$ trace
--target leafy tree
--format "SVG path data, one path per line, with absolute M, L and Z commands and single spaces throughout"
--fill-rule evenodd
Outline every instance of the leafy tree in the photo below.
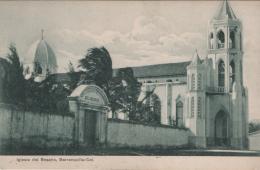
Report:
M 10 81 L 7 82 L 8 84 L 7 88 L 8 86 L 7 92 L 8 90 L 8 95 L 9 101 L 15 104 L 16 104 L 20 103 L 24 101 L 24 95 L 25 80 L 23 74 L 23 66 L 21 62 L 20 61 L 19 56 L 17 52 L 16 48 L 12 43 L 9 48 L 10 52 L 7 57 L 8 61 L 10 64 Z
M 249 123 L 249 133 L 254 132 L 260 130 L 260 122 L 258 121 L 252 121 L 250 122 Z
M 10 63 L 4 58 L 0 58 L 0 89 L 1 87 L 0 92 L 0 101 L 3 102 L 8 102 L 8 95 L 9 95 L 7 90 L 8 88 L 8 84 L 10 80 Z
M 79 61 L 79 67 L 84 70 L 86 74 L 85 75 L 87 76 L 82 77 L 80 83 L 94 83 L 104 89 L 108 96 L 109 96 L 108 89 L 108 84 L 112 77 L 112 71 L 113 73 L 112 66 L 112 61 L 109 53 L 106 48 L 103 47 L 99 48 L 95 48 L 97 47 L 88 49 L 87 53 L 84 58 Z
M 150 86 L 149 89 L 145 89 L 142 91 L 143 95 L 139 95 L 143 97 L 139 99 L 136 115 L 137 120 L 144 122 L 155 124 L 160 124 L 161 114 L 161 102 L 159 98 L 154 92 L 156 88 L 156 86 Z
M 119 69 L 116 76 L 112 81 L 110 85 L 110 90 L 111 104 L 112 112 L 113 112 L 115 116 L 117 112 L 122 112 L 126 113 L 129 117 L 130 120 L 134 120 L 136 118 L 137 106 L 137 101 L 140 93 L 140 89 L 141 85 L 134 76 L 134 74 L 132 68 L 127 67 L 129 68 L 123 68 Z

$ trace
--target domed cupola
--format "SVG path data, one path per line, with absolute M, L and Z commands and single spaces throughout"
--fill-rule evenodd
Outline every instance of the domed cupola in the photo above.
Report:
M 55 54 L 53 50 L 48 43 L 44 40 L 43 35 L 43 30 L 42 32 L 42 37 L 36 48 L 34 61 L 35 65 L 34 64 L 34 69 L 36 73 L 37 74 L 46 76 L 48 74 L 52 74 L 57 72 L 57 63 Z

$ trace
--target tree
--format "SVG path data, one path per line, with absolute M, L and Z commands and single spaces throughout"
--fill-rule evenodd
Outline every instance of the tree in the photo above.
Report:
M 88 49 L 87 53 L 84 58 L 79 61 L 79 67 L 85 71 L 86 75 L 82 81 L 81 79 L 81 83 L 94 83 L 104 89 L 108 96 L 108 84 L 112 77 L 112 71 L 113 73 L 112 66 L 112 61 L 109 53 L 106 48 L 103 47 L 99 48 L 95 48 L 97 47 Z
M 260 130 L 260 121 L 254 120 L 256 121 L 253 121 L 249 122 L 249 133 L 254 132 Z
M 118 70 L 117 77 L 121 80 L 123 87 L 123 93 L 121 94 L 124 100 L 125 104 L 125 106 L 123 110 L 124 111 L 128 114 L 130 120 L 132 120 L 136 119 L 137 106 L 138 102 L 138 98 L 140 94 L 141 85 L 134 76 L 134 73 L 132 68 L 126 67 L 128 68 L 122 68 Z
M 141 85 L 134 76 L 134 74 L 132 68 L 127 67 L 129 68 L 122 68 L 118 70 L 115 77 L 110 81 L 109 88 L 110 98 L 111 108 L 113 115 L 114 118 L 116 118 L 118 112 L 123 112 L 127 114 L 130 120 L 134 120 L 137 109 L 137 102 L 140 91 L 140 87 Z
M 23 74 L 23 66 L 21 62 L 20 61 L 19 56 L 17 52 L 16 48 L 12 43 L 9 48 L 10 52 L 7 57 L 8 61 L 10 64 L 10 81 L 7 82 L 8 84 L 7 88 L 8 86 L 7 92 L 8 90 L 8 95 L 9 101 L 15 104 L 22 103 L 24 100 L 24 95 L 25 80 Z

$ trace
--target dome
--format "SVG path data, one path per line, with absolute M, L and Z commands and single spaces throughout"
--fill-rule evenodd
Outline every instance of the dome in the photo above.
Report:
M 34 63 L 38 63 L 41 69 L 41 74 L 46 74 L 48 69 L 49 71 L 49 73 L 56 73 L 57 69 L 57 64 L 56 57 L 54 52 L 48 43 L 42 38 L 40 42 L 38 44 L 35 53 Z

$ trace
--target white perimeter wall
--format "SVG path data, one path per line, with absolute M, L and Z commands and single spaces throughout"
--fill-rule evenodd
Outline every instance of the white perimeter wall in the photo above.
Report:
M 191 133 L 187 130 L 181 129 L 176 129 L 168 127 L 152 126 L 131 123 L 124 121 L 122 121 L 108 120 L 107 135 L 107 142 L 108 146 L 134 147 L 150 147 L 154 146 L 173 147 L 183 146 L 188 145 L 188 139 Z
M 34 145 L 38 147 L 55 146 L 63 146 L 71 143 L 73 138 L 73 125 L 74 119 L 73 117 L 58 115 L 52 115 L 48 114 L 23 111 L 12 107 L 8 105 L 0 104 L 0 152 L 1 150 L 1 146 L 8 144 L 11 142 L 18 144 L 22 144 L 24 143 L 28 145 Z

